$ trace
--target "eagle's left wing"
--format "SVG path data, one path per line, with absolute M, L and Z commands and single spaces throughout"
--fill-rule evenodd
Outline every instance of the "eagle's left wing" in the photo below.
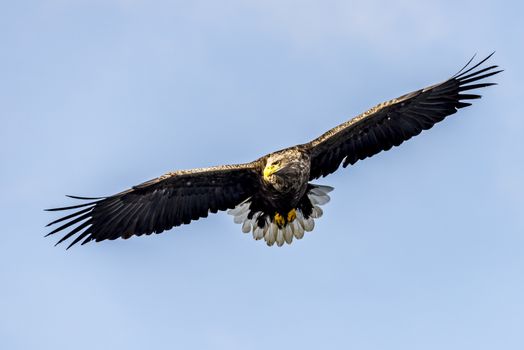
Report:
M 82 244 L 92 241 L 112 240 L 118 238 L 128 238 L 134 235 L 160 233 L 173 227 L 207 216 L 209 212 L 215 213 L 219 211 L 233 208 L 256 192 L 259 178 L 257 174 L 260 170 L 257 162 L 247 164 L 231 165 L 172 172 L 112 196 L 100 198 L 71 197 L 78 199 L 94 200 L 87 203 L 68 207 L 48 209 L 50 211 L 77 210 L 71 214 L 53 221 L 49 225 L 65 222 L 47 235 L 70 229 L 57 244 L 73 236 L 77 235 L 68 248 L 82 240 Z
M 310 148 L 311 160 L 310 180 L 335 172 L 343 161 L 343 167 L 371 156 L 379 152 L 398 145 L 432 126 L 458 110 L 472 104 L 464 101 L 480 98 L 480 95 L 466 93 L 471 90 L 494 85 L 494 83 L 474 83 L 480 80 L 498 73 L 502 70 L 495 70 L 497 66 L 491 66 L 473 71 L 493 55 L 493 53 L 474 66 L 466 70 L 471 60 L 461 71 L 451 78 L 443 82 L 402 96 L 380 104 L 360 115 L 330 130 L 305 146 Z

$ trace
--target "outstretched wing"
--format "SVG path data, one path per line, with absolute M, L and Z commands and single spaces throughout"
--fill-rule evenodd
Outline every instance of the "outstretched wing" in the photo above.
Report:
M 472 90 L 489 86 L 496 83 L 479 83 L 478 81 L 501 72 L 495 65 L 475 70 L 493 55 L 493 53 L 472 67 L 468 68 L 473 58 L 454 76 L 443 82 L 402 96 L 375 106 L 366 112 L 334 128 L 325 133 L 305 146 L 310 148 L 312 160 L 310 179 L 315 179 L 335 172 L 343 161 L 343 168 L 371 156 L 379 152 L 398 145 L 432 126 L 458 110 L 472 104 L 464 101 L 480 98 L 480 95 L 467 93 Z
M 77 235 L 68 248 L 82 240 L 82 245 L 93 240 L 98 242 L 106 239 L 127 238 L 137 235 L 160 233 L 173 227 L 185 224 L 203 217 L 207 217 L 208 213 L 232 208 L 255 193 L 258 185 L 257 163 L 241 164 L 172 172 L 112 196 L 103 198 L 71 197 L 76 199 L 93 200 L 87 203 L 73 206 L 52 209 L 48 211 L 77 210 L 71 214 L 52 222 L 47 226 L 65 222 L 47 235 L 70 229 L 57 244 Z

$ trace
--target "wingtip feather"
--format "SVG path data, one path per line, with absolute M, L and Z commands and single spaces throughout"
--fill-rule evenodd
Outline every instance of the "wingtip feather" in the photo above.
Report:
M 87 200 L 96 200 L 103 199 L 106 197 L 87 197 L 71 195 L 65 195 L 66 197 L 74 199 Z

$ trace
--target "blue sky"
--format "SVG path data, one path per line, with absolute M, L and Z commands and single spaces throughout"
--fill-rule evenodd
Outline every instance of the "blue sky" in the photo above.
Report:
M 3 2 L 0 6 L 0 148 L 3 228 L 0 237 L 0 348 L 5 349 L 265 349 L 270 348 L 333 349 L 524 349 L 524 138 L 524 118 L 518 105 L 523 99 L 523 5 L 516 1 L 274 1 L 50 1 L 21 1 Z M 409 142 L 319 181 L 336 188 L 313 232 L 290 246 L 270 248 L 244 234 L 225 212 L 157 236 L 92 244 L 67 250 L 53 246 L 58 237 L 44 238 L 46 223 L 56 217 L 42 208 L 72 204 L 63 194 L 98 196 L 111 194 L 171 170 L 250 161 L 270 151 L 307 141 L 381 101 L 442 80 L 455 73 L 474 53 L 484 56 L 497 49 L 492 61 L 506 70 L 495 79 L 500 85 L 483 91 L 483 99 Z

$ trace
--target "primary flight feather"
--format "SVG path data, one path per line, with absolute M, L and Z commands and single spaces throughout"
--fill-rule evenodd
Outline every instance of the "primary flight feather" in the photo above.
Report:
M 481 67 L 492 55 L 470 67 L 473 58 L 457 74 L 445 81 L 404 95 L 376 106 L 356 117 L 330 130 L 311 142 L 295 146 L 266 155 L 250 163 L 171 172 L 114 195 L 100 198 L 70 197 L 88 202 L 72 206 L 50 209 L 49 211 L 73 210 L 73 212 L 52 222 L 48 225 L 59 225 L 48 236 L 61 231 L 66 233 L 57 244 L 72 238 L 68 248 L 80 242 L 98 241 L 159 233 L 207 216 L 209 212 L 214 213 L 228 209 L 236 223 L 242 224 L 242 232 L 251 232 L 256 240 L 264 239 L 268 245 L 290 243 L 314 228 L 314 220 L 322 215 L 321 206 L 329 201 L 329 193 L 334 188 L 310 183 L 314 179 L 329 175 L 338 169 L 340 165 L 344 167 L 400 144 L 453 114 L 459 109 L 471 105 L 468 101 L 481 97 L 470 91 L 496 84 L 482 80 L 500 72 L 495 65 Z

